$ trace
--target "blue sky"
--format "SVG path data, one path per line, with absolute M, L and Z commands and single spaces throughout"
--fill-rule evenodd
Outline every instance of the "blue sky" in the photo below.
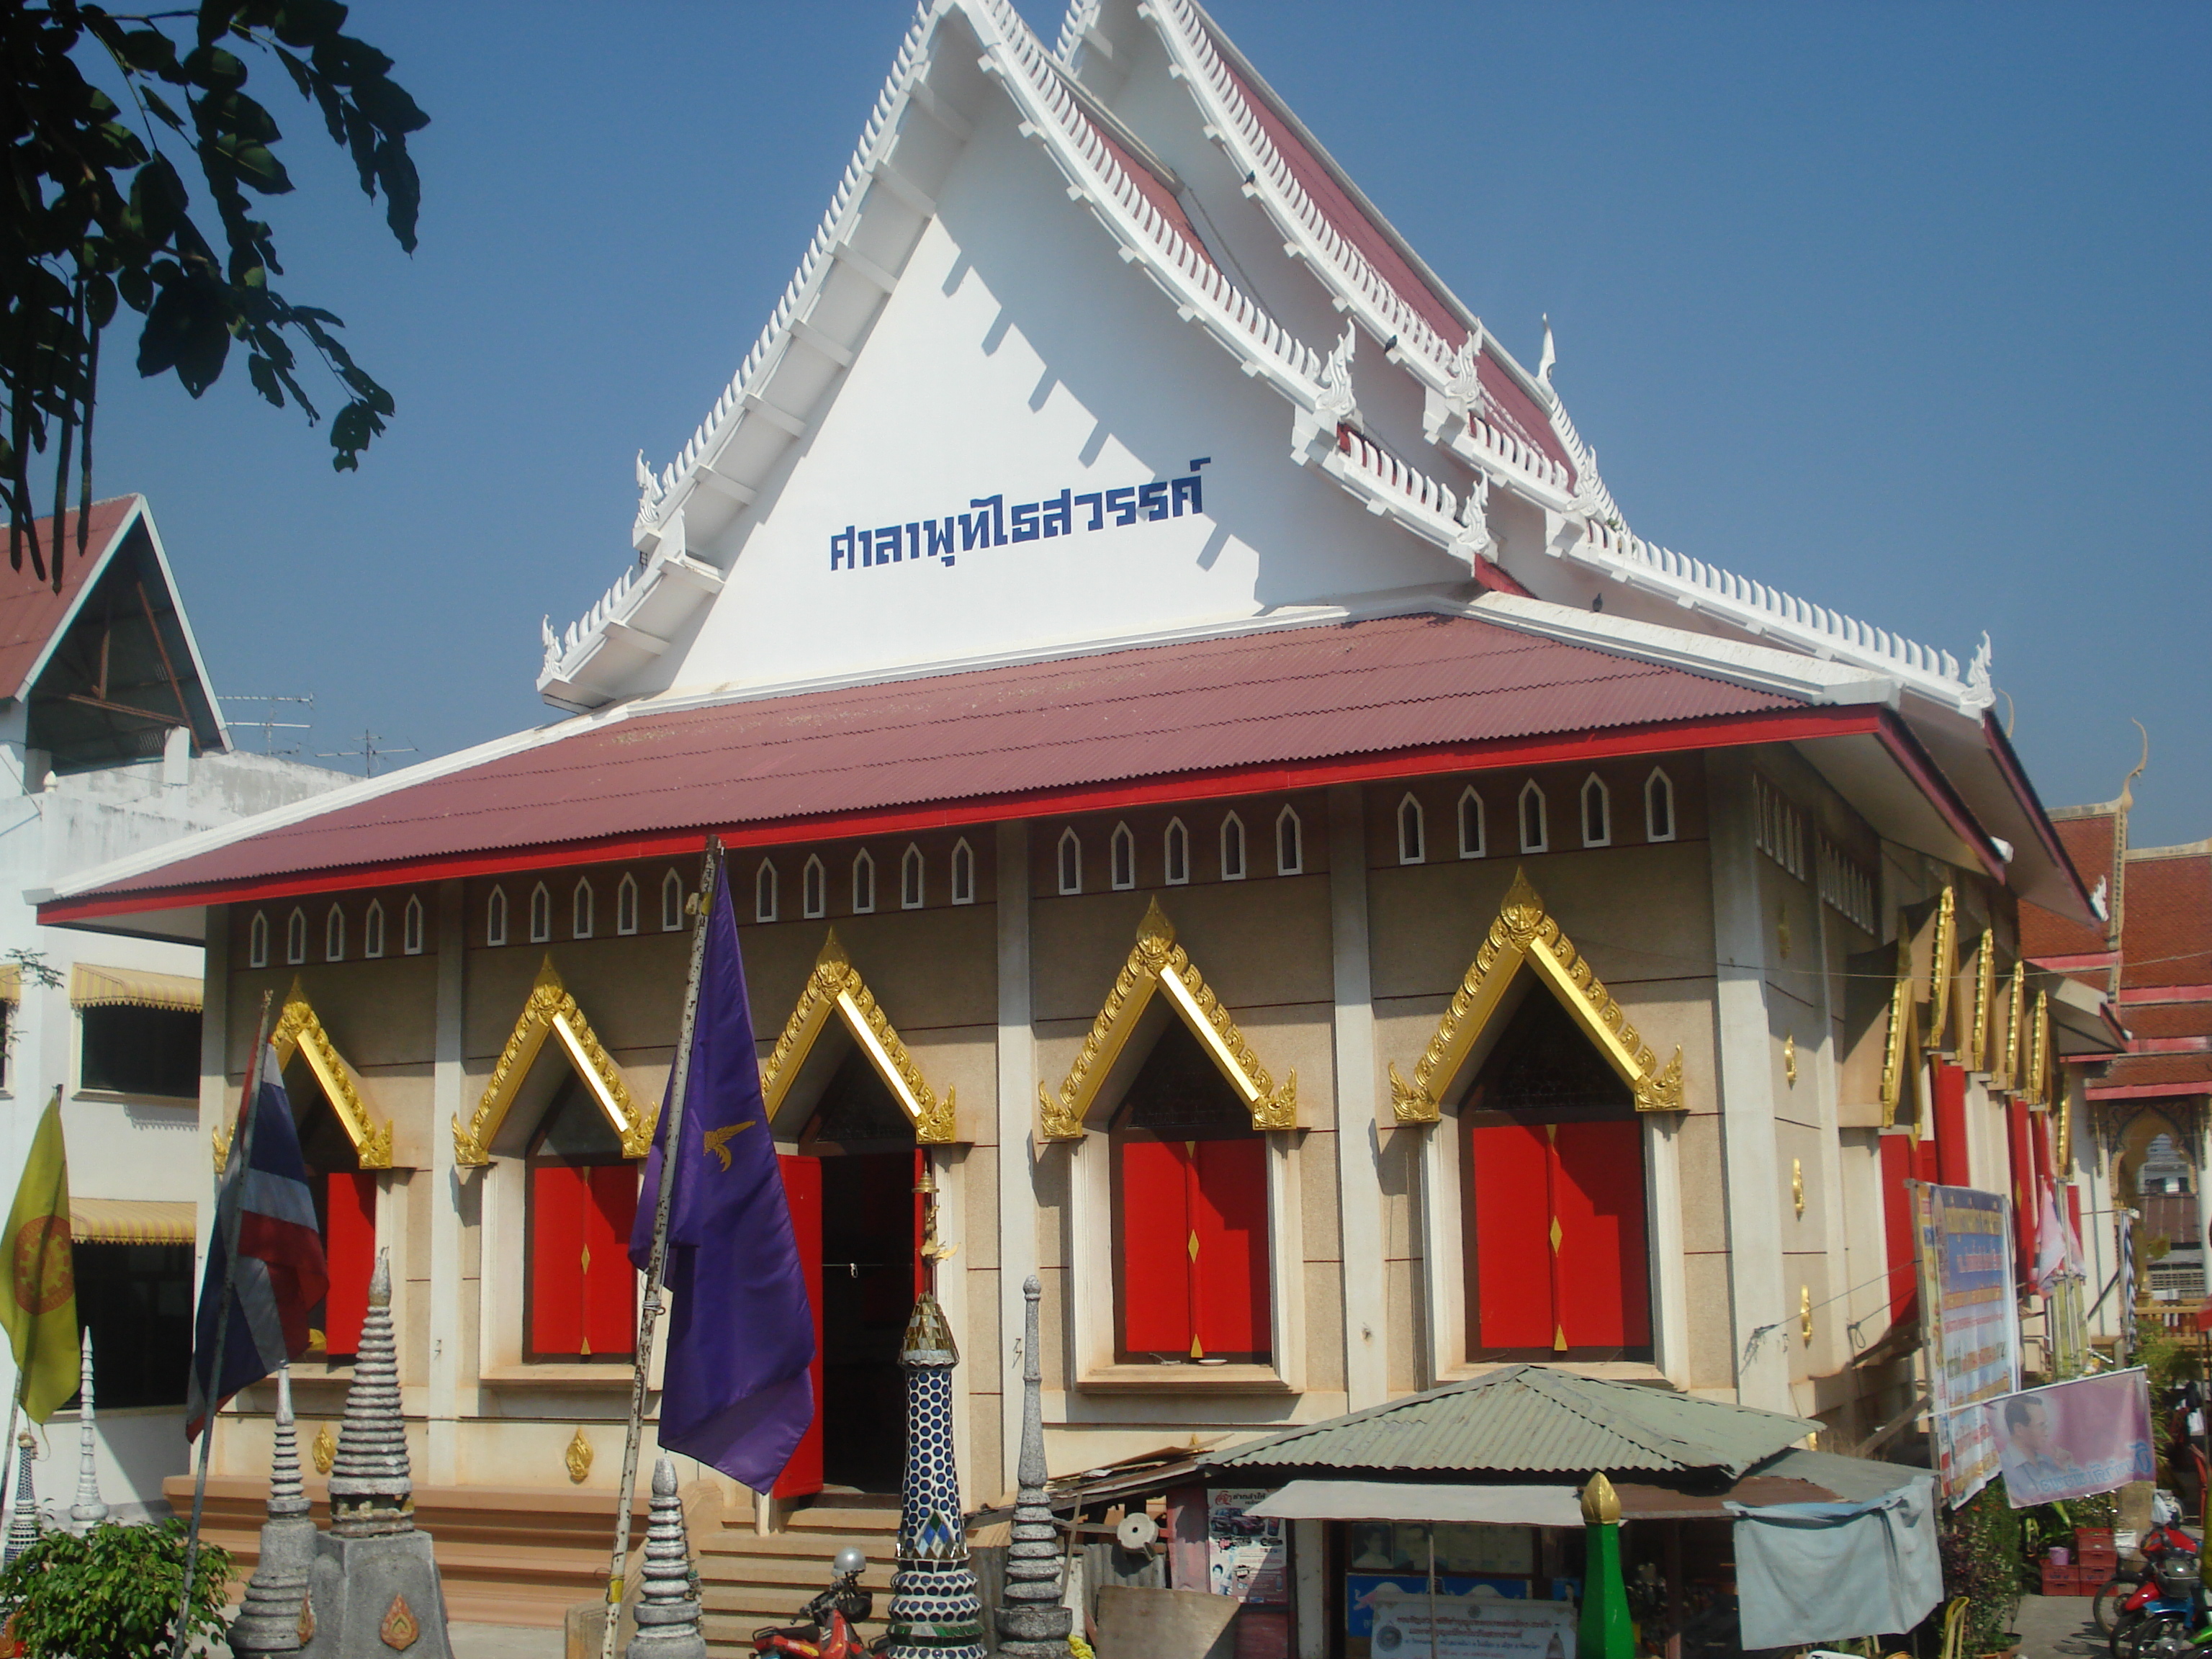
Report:
M 2154 739 L 2133 830 L 2139 846 L 2212 836 L 2205 644 L 2211 585 L 2212 7 L 2191 5 L 1508 5 L 1216 0 L 1215 15 L 1426 258 L 1509 345 L 1533 363 L 1543 312 L 1559 333 L 1558 383 L 1636 528 L 1651 538 L 1966 656 L 1986 628 L 2031 773 L 2048 804 L 2110 798 L 2136 756 L 2136 716 Z M 288 86 L 266 87 L 301 193 L 270 204 L 291 296 L 337 311 L 356 354 L 397 395 L 398 417 L 356 475 L 332 475 L 323 434 L 259 404 L 235 371 L 195 407 L 171 382 L 142 386 L 112 351 L 97 441 L 100 492 L 149 495 L 220 690 L 314 696 L 310 751 L 358 748 L 362 730 L 435 754 L 550 718 L 533 693 L 541 613 L 564 625 L 624 568 L 638 448 L 659 465 L 685 440 L 758 331 L 820 214 L 910 15 L 900 3 L 434 5 L 367 2 L 352 16 L 434 119 L 414 145 L 425 184 L 420 252 L 401 256 Z M 1058 9 L 1022 0 L 1049 40 Z

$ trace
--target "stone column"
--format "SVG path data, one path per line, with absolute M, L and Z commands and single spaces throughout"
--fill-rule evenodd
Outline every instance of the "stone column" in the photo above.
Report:
M 462 1267 L 459 1184 L 463 1176 L 455 1164 L 450 1122 L 468 1120 L 464 1105 L 463 1044 L 466 957 L 465 884 L 457 880 L 441 884 L 437 895 L 437 975 L 435 1041 L 428 1164 L 410 1183 L 409 1202 L 430 1206 L 430 1261 L 410 1266 L 409 1279 L 427 1279 L 429 1305 L 426 1441 L 428 1479 L 433 1485 L 458 1484 Z
M 1037 1355 L 1041 1285 L 1032 1273 L 1022 1286 L 1025 1303 L 1024 1397 L 1018 1476 L 1019 1486 L 1006 1561 L 1002 1603 L 994 1614 L 999 1653 L 1005 1659 L 1065 1659 L 1073 1611 L 1061 1603 L 1061 1547 L 1046 1492 L 1048 1474 L 1042 1425 L 1041 1369 Z
M 1000 1331 L 1012 1331 L 1021 1314 L 1018 1287 L 1036 1270 L 1038 1255 L 1032 1139 L 1037 1080 L 1032 1019 L 1029 830 L 1026 820 L 997 825 L 994 872 L 998 988 L 997 1071 L 998 1273 Z M 991 1359 L 1000 1403 L 1001 1471 L 1012 1467 L 1019 1457 L 1021 1422 L 1007 1407 L 1004 1343 Z
M 1329 791 L 1328 847 L 1334 963 L 1335 1129 L 1347 1408 L 1354 1412 L 1386 1402 L 1388 1396 L 1388 1293 L 1382 1183 L 1378 1164 L 1378 1103 L 1371 983 L 1363 792 L 1358 785 L 1339 785 Z

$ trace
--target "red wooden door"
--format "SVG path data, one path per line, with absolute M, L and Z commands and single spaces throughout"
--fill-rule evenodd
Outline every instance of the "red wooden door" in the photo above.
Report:
M 778 1159 L 814 1321 L 815 1353 L 810 1370 L 814 1409 L 812 1420 L 774 1486 L 772 1495 L 781 1499 L 811 1495 L 822 1490 L 823 1476 L 824 1329 L 823 1321 L 823 1184 L 821 1162 L 818 1158 L 779 1154 Z
M 1641 1123 L 1632 1120 L 1475 1126 L 1469 1135 L 1476 1252 L 1474 1344 L 1480 1350 L 1640 1349 L 1650 1341 L 1648 1250 Z
M 1557 1230 L 1559 1296 L 1554 1318 L 1570 1348 L 1638 1348 L 1651 1340 L 1642 1123 L 1632 1120 L 1560 1123 L 1552 1145 L 1551 1195 Z
M 637 1167 L 626 1164 L 591 1167 L 541 1164 L 531 1169 L 530 1347 L 533 1356 L 550 1358 L 634 1354 L 635 1333 L 635 1275 L 626 1249 L 637 1201 Z
M 1480 1125 L 1471 1131 L 1470 1150 L 1475 1213 L 1477 1345 L 1486 1350 L 1553 1348 L 1555 1328 L 1550 1260 L 1547 1141 L 1540 1127 L 1522 1124 Z
M 1271 1290 L 1267 1256 L 1267 1147 L 1257 1136 L 1187 1142 L 1129 1140 L 1121 1144 L 1122 1351 L 1133 1354 L 1162 1353 L 1199 1358 L 1227 1354 L 1266 1355 L 1271 1352 Z
M 325 1306 L 325 1329 L 326 1353 L 340 1357 L 356 1354 L 366 1311 L 368 1286 L 374 1264 L 376 1178 L 370 1171 L 341 1171 L 325 1176 L 325 1257 L 329 1284 Z
M 626 1162 L 586 1169 L 586 1186 L 583 1212 L 580 1298 L 584 1355 L 634 1355 L 636 1333 L 636 1276 L 627 1251 L 638 1200 L 639 1165 Z

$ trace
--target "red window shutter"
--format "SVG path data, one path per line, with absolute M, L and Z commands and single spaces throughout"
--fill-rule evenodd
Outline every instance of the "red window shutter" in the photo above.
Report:
M 795 1240 L 814 1319 L 815 1357 L 810 1366 L 814 1408 L 812 1420 L 774 1486 L 772 1496 L 781 1499 L 808 1496 L 822 1491 L 823 1474 L 823 1413 L 824 1393 L 823 1302 L 823 1182 L 820 1159 L 779 1154 L 778 1161 L 793 1225 Z
M 1189 1250 L 1193 1231 L 1188 1194 L 1190 1156 L 1184 1143 L 1131 1140 L 1121 1144 L 1122 1348 L 1129 1353 L 1188 1354 L 1194 1339 L 1190 1293 L 1192 1263 Z
M 1879 1137 L 1881 1183 L 1884 1200 L 1884 1231 L 1892 1322 L 1903 1324 L 1917 1318 L 1917 1273 L 1912 1206 L 1906 1182 L 1916 1177 L 1915 1158 L 1918 1144 L 1909 1133 L 1893 1132 Z
M 1556 1163 L 1552 1186 L 1553 1212 L 1559 1225 L 1559 1281 L 1563 1291 L 1554 1320 L 1571 1348 L 1643 1347 L 1651 1340 L 1642 1123 L 1631 1121 L 1565 1122 L 1556 1125 Z
M 531 1351 L 534 1355 L 555 1357 L 574 1355 L 580 1351 L 583 1336 L 583 1275 L 581 1267 L 588 1171 L 563 1166 L 539 1165 L 531 1169 L 530 1262 Z
M 1933 1064 L 1936 1152 L 1941 1184 L 1965 1187 L 1973 1186 L 1969 1155 L 1966 1109 L 1966 1073 L 1957 1066 L 1939 1061 Z
M 1932 1134 L 1916 1134 L 1911 1137 L 1911 1151 L 1908 1162 L 1908 1176 L 1927 1184 L 1942 1184 L 1942 1177 L 1936 1142 Z
M 373 1173 L 341 1171 L 326 1176 L 325 1211 L 327 1219 L 325 1249 L 329 1285 L 325 1306 L 325 1348 L 330 1354 L 342 1356 L 356 1354 L 366 1312 L 368 1285 L 374 1265 L 376 1178 Z
M 1555 1329 L 1549 1259 L 1547 1139 L 1540 1127 L 1513 1124 L 1477 1126 L 1471 1132 L 1470 1150 L 1475 1214 L 1477 1329 L 1474 1345 L 1481 1349 L 1552 1349 Z
M 635 1353 L 635 1273 L 627 1251 L 638 1197 L 639 1165 L 626 1163 L 589 1168 L 584 1222 L 584 1258 L 588 1261 L 582 1275 L 582 1328 L 586 1352 L 594 1355 Z
M 1257 1136 L 1194 1142 L 1196 1182 L 1192 1226 L 1200 1244 L 1193 1290 L 1198 1302 L 1195 1334 L 1203 1354 L 1268 1354 L 1271 1351 L 1270 1289 L 1266 1142 Z

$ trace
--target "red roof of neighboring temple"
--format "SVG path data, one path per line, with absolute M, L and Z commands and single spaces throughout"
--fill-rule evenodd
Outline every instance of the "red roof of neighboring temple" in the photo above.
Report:
M 1547 739 L 1557 760 L 1793 737 L 1774 717 L 1810 713 L 1793 699 L 1462 617 L 1419 615 L 1233 635 L 892 682 L 577 720 L 484 753 L 344 793 L 301 817 L 42 907 L 48 921 L 149 908 L 127 896 L 163 894 L 178 904 L 247 889 L 259 895 L 374 883 L 368 873 L 333 882 L 331 872 L 455 873 L 695 848 L 708 828 L 752 842 L 880 831 L 886 824 L 984 821 L 1045 804 L 1080 811 L 1140 798 L 1237 793 L 1328 781 L 1319 764 L 1396 755 L 1405 773 L 1528 758 L 1529 739 Z M 1873 717 L 1856 708 L 1820 711 L 1822 725 Z
M 62 583 L 58 592 L 52 580 L 54 520 L 51 518 L 35 520 L 35 532 L 41 558 L 46 562 L 47 576 L 40 577 L 34 569 L 26 544 L 21 569 L 0 562 L 0 698 L 18 697 L 26 690 L 25 682 L 53 637 L 71 614 L 90 573 L 99 568 L 112 538 L 141 501 L 134 494 L 94 503 L 89 511 L 85 556 L 78 557 L 76 545 L 77 514 L 64 514 L 62 534 Z
M 2126 854 L 2120 971 L 2123 1020 L 2131 1034 L 2131 1050 L 2091 1085 L 2090 1093 L 2099 1097 L 2212 1092 L 2212 1043 L 2199 1051 L 2175 1050 L 2175 1043 L 2212 1036 L 2212 842 L 2174 848 L 2130 849 Z M 2154 1003 L 2139 999 L 2171 993 Z
M 2025 901 L 2020 907 L 2021 949 L 2030 960 L 2069 965 L 2069 971 L 2106 993 L 2112 988 L 2109 970 L 2113 946 L 2110 926 L 2064 916 Z M 2052 823 L 2063 848 L 2079 875 L 2083 891 L 2094 893 L 2100 881 L 2104 881 L 2108 908 L 2118 907 L 2121 884 L 2114 867 L 2114 852 L 2119 842 L 2118 803 L 2094 809 L 2069 809 L 2067 815 L 2052 814 Z M 2092 972 L 2084 958 L 2101 958 Z

